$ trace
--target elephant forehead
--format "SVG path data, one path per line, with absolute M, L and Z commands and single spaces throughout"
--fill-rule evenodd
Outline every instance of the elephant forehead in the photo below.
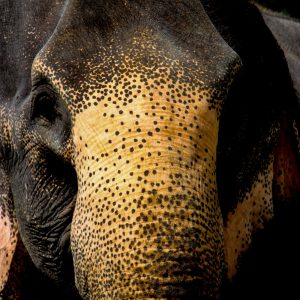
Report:
M 73 54 L 64 59 L 64 54 L 59 57 L 53 53 L 62 53 L 64 44 L 52 42 L 50 46 L 45 48 L 37 57 L 33 65 L 33 78 L 47 77 L 63 96 L 64 100 L 68 103 L 71 113 L 74 117 L 91 106 L 95 106 L 104 101 L 113 103 L 118 102 L 118 106 L 122 107 L 133 101 L 138 93 L 154 100 L 153 93 L 158 92 L 160 96 L 167 95 L 173 99 L 185 98 L 191 101 L 204 97 L 211 100 L 210 105 L 214 108 L 219 106 L 238 66 L 235 53 L 226 51 L 221 51 L 213 57 L 208 54 L 200 59 L 192 50 L 177 46 L 173 38 L 166 36 L 149 28 L 143 28 L 134 32 L 127 38 L 111 37 L 109 42 L 99 45 L 88 56 L 84 45 L 77 47 L 75 59 Z M 209 48 L 203 52 L 209 54 Z

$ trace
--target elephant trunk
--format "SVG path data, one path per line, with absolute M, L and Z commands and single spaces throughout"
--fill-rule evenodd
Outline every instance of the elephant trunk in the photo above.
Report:
M 73 218 L 71 238 L 77 285 L 82 296 L 88 299 L 99 299 L 104 297 L 112 299 L 146 299 L 218 298 L 223 268 L 223 251 L 222 220 L 216 192 L 215 166 L 217 131 L 216 122 L 212 117 L 211 122 L 207 120 L 205 130 L 211 130 L 207 140 L 196 143 L 189 138 L 177 140 L 173 135 L 172 142 L 164 143 L 163 139 L 168 136 L 154 136 L 147 130 L 148 134 L 135 134 L 129 137 L 136 141 L 129 144 L 123 141 L 130 138 L 119 134 L 116 129 L 113 134 L 119 139 L 98 134 L 98 138 L 92 138 L 87 134 L 82 135 L 78 132 L 75 136 L 75 144 L 80 146 L 76 162 L 79 184 L 75 213 Z M 88 119 L 79 127 L 78 131 L 88 124 Z M 107 144 L 100 140 L 99 136 L 104 139 L 108 138 Z M 145 136 L 152 138 L 150 144 Z M 90 133 L 99 131 L 95 128 Z
M 81 211 L 84 217 L 75 216 L 74 228 L 82 230 L 73 233 L 73 243 L 74 257 L 77 269 L 77 283 L 82 288 L 93 291 L 98 299 L 104 296 L 115 299 L 148 298 L 190 297 L 209 296 L 219 289 L 222 269 L 222 247 L 221 220 L 215 213 L 217 209 L 215 195 L 207 195 L 186 182 L 182 175 L 174 170 L 174 175 L 169 175 L 169 181 L 161 174 L 156 174 L 157 178 L 141 177 L 141 183 L 129 183 L 126 196 L 115 195 L 109 199 L 105 194 L 99 193 L 91 198 L 86 193 L 78 196 L 89 200 L 94 209 Z M 116 182 L 109 188 L 113 192 L 122 183 Z M 146 186 L 145 180 L 154 186 L 150 191 Z M 162 187 L 157 187 L 153 182 L 160 183 Z M 202 181 L 199 185 L 207 185 Z M 156 173 L 154 168 L 151 173 Z

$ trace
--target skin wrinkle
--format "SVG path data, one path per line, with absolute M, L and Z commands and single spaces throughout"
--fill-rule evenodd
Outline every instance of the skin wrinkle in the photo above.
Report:
M 21 211 L 19 206 L 16 207 L 18 222 L 24 225 L 21 229 L 21 237 L 29 252 L 34 254 L 33 258 L 36 266 L 44 271 L 52 277 L 52 279 L 59 281 L 64 275 L 67 281 L 72 279 L 73 275 L 71 270 L 67 267 L 71 266 L 70 256 L 66 255 L 69 242 L 68 233 L 66 233 L 67 221 L 71 219 L 74 206 L 73 202 L 68 199 L 73 193 L 73 185 L 69 184 L 71 175 L 66 179 L 62 178 L 67 170 L 60 171 L 60 176 L 53 172 L 49 177 L 49 150 L 43 145 L 37 145 L 40 138 L 39 134 L 35 134 L 31 125 L 30 130 L 24 130 L 29 122 L 21 116 L 20 120 L 17 124 L 19 127 L 16 135 L 22 135 L 23 141 L 27 142 L 23 150 L 26 155 L 19 150 L 17 164 L 23 167 L 19 168 L 20 175 L 11 177 L 21 180 L 25 178 L 25 182 L 15 183 L 13 189 L 14 198 L 19 199 L 19 187 L 25 186 L 25 196 L 21 205 Z M 51 167 L 60 167 L 56 161 Z M 24 189 L 21 190 L 23 197 L 24 195 Z M 42 189 L 44 194 L 39 193 Z M 35 163 L 38 160 L 40 164 Z M 73 196 L 71 200 L 75 200 Z

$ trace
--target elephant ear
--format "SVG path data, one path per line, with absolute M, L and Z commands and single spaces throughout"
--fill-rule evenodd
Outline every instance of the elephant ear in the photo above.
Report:
M 0 160 L 0 296 L 7 282 L 10 270 L 13 257 L 16 249 L 18 237 L 18 228 L 15 215 L 13 210 L 12 197 L 9 186 L 7 176 L 2 166 Z
M 295 103 L 289 113 L 284 115 L 281 121 L 281 129 L 278 144 L 274 154 L 274 187 L 275 199 L 280 200 L 278 204 L 282 205 L 299 198 L 300 192 L 300 144 L 299 140 L 300 118 L 300 48 L 299 44 L 300 36 L 300 22 L 269 10 L 257 4 L 256 5 L 260 11 L 266 25 L 269 29 L 283 52 L 286 61 L 293 86 L 298 102 L 294 101 Z

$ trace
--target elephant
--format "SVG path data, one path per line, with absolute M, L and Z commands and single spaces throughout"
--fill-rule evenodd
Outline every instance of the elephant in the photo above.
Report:
M 5 0 L 0 2 L 0 191 L 0 290 L 7 299 L 22 299 L 23 279 L 7 292 L 14 271 L 14 260 L 20 248 L 26 270 L 32 270 L 34 283 L 41 274 L 55 286 L 56 299 L 179 299 L 252 299 L 259 296 L 292 295 L 298 284 L 291 271 L 300 265 L 298 256 L 300 171 L 299 166 L 299 110 L 297 97 L 285 55 L 260 10 L 249 1 L 189 0 L 105 0 Z M 34 295 L 36 283 L 28 293 Z

